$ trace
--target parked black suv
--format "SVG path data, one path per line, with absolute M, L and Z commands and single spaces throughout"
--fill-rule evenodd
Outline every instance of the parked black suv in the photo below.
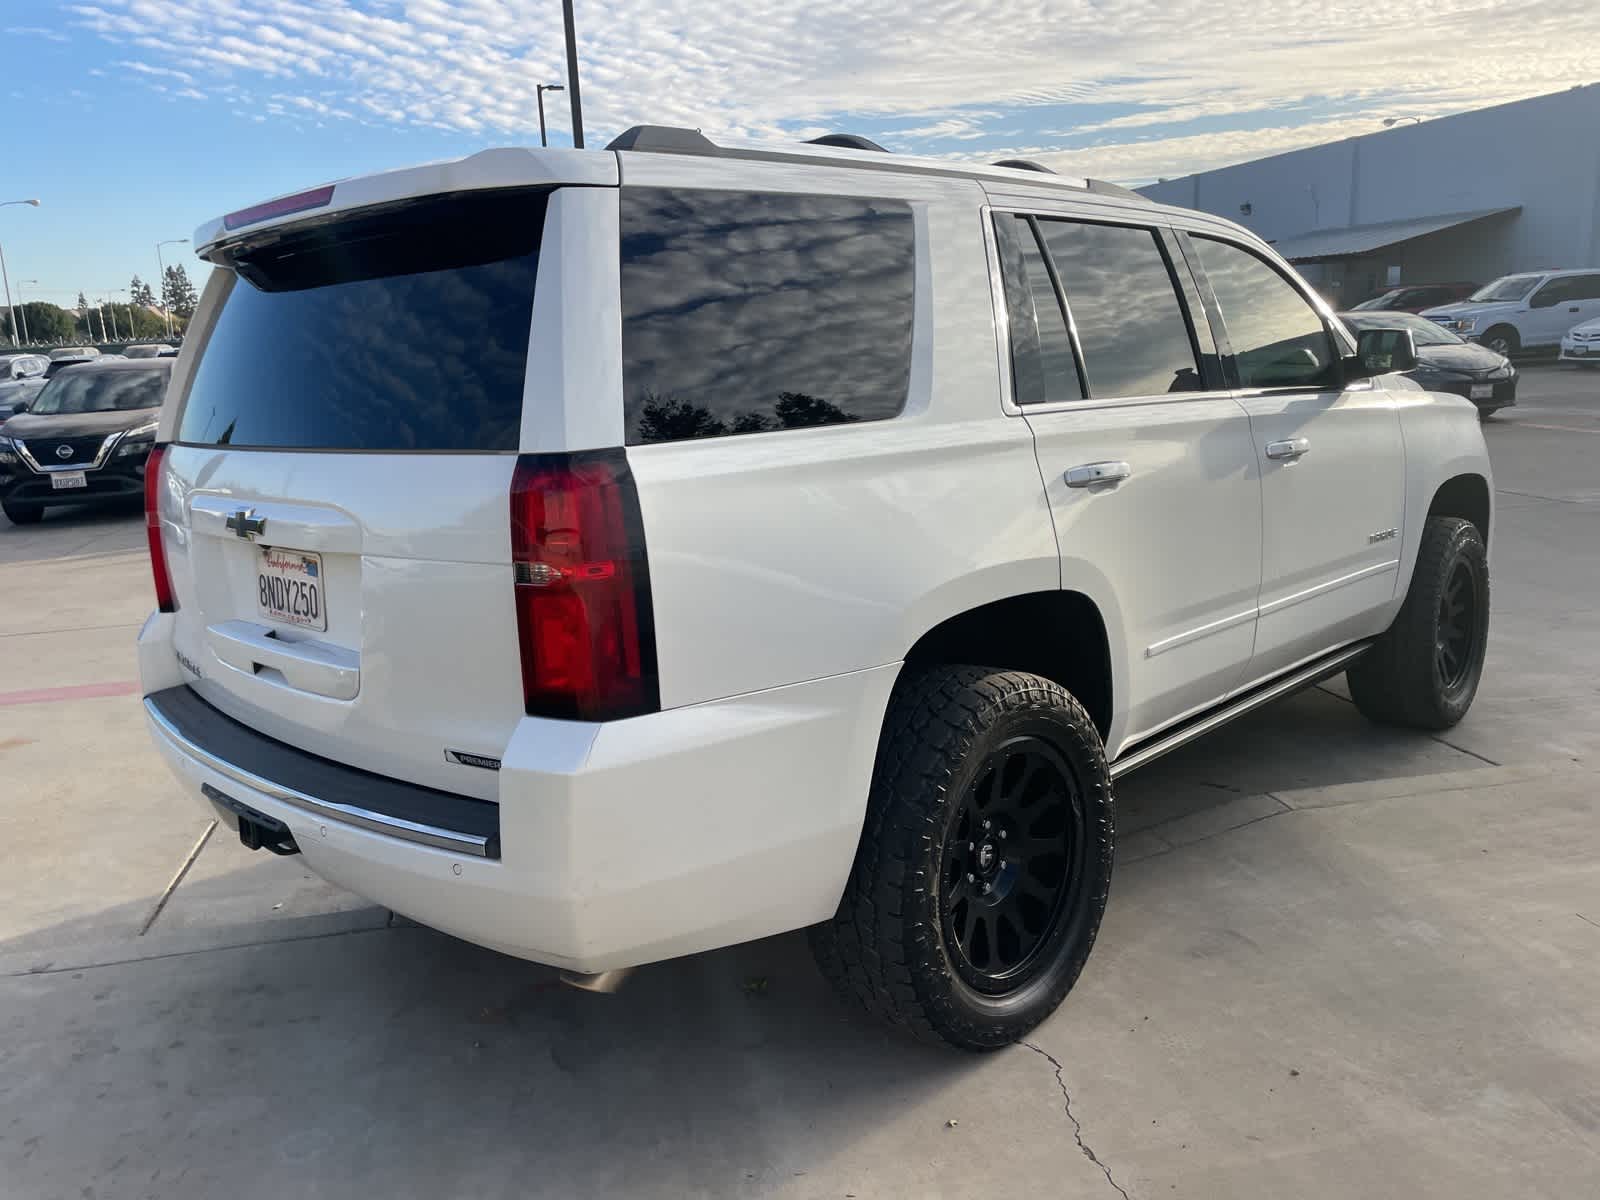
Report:
M 145 463 L 154 442 L 158 416 L 173 365 L 170 359 L 89 362 L 58 373 L 33 400 L 21 402 L 0 429 L 0 508 L 14 525 L 39 522 L 47 506 L 79 506 L 132 500 L 143 496 Z

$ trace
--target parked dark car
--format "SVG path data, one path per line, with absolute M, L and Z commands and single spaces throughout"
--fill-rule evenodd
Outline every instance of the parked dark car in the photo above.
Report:
M 1351 311 L 1389 311 L 1419 313 L 1425 309 L 1450 303 L 1467 298 L 1480 285 L 1462 282 L 1420 285 L 1409 285 L 1390 289 L 1353 306 Z
M 154 442 L 157 420 L 173 364 L 172 359 L 117 360 L 80 364 L 52 379 L 32 400 L 18 403 L 16 413 L 0 427 L 0 507 L 14 525 L 39 522 L 46 507 L 91 505 L 129 501 L 143 496 L 145 463 Z
M 1340 316 L 1351 330 L 1404 328 L 1412 332 L 1418 360 L 1417 367 L 1404 373 L 1429 391 L 1459 394 L 1469 399 L 1478 407 L 1480 416 L 1516 404 L 1518 373 L 1508 358 L 1480 345 L 1467 342 L 1427 319 L 1402 312 L 1349 311 Z

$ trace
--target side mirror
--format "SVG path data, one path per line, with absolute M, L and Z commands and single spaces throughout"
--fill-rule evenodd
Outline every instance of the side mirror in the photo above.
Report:
M 12 407 L 12 415 L 18 415 L 27 412 L 31 406 L 28 401 L 18 401 Z
M 1357 333 L 1357 352 L 1353 359 L 1347 360 L 1347 379 L 1363 379 L 1391 372 L 1402 372 L 1414 369 L 1418 363 L 1413 334 L 1410 329 L 1364 329 Z

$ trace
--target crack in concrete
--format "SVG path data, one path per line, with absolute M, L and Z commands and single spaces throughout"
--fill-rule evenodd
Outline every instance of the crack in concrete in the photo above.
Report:
M 1110 1169 L 1084 1140 L 1081 1122 L 1072 1110 L 1072 1099 L 1063 1078 L 1063 1066 L 1056 1058 L 1035 1044 L 1024 1041 L 1021 1045 L 1044 1058 L 1053 1067 L 1056 1081 L 1063 1097 L 1065 1113 L 1072 1125 L 1076 1145 L 1085 1158 L 1103 1173 L 1109 1185 L 1125 1200 L 1130 1200 L 1128 1193 L 1113 1177 Z

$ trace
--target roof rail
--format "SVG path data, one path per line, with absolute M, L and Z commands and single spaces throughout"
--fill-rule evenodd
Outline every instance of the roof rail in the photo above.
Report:
M 716 154 L 719 148 L 697 129 L 648 125 L 638 125 L 630 128 L 617 136 L 605 148 L 609 151 L 635 151 L 694 154 Z
M 1148 203 L 1150 199 L 1133 190 L 1116 184 L 1091 178 L 1086 180 L 1088 189 L 1091 193 L 1136 200 Z
M 888 153 L 886 148 L 861 135 L 845 133 L 833 133 L 806 140 L 808 144 L 813 144 L 841 148 Z
M 1007 159 L 983 167 L 892 155 L 883 147 L 860 135 L 834 133 L 792 145 L 788 149 L 755 144 L 719 145 L 695 129 L 640 124 L 625 131 L 608 143 L 606 150 L 692 155 L 736 159 L 801 162 L 857 169 L 967 177 L 993 169 L 1026 171 L 1051 176 L 1050 180 L 1040 179 L 1039 184 L 1059 184 L 1101 195 L 1150 203 L 1149 199 L 1126 188 L 1102 181 L 1059 175 L 1055 170 L 1028 159 Z M 841 156 L 804 149 L 808 145 L 834 150 L 843 149 L 882 153 L 884 158 L 875 160 L 875 155 Z
M 1031 159 L 1015 158 L 1009 158 L 995 161 L 991 166 L 1057 174 L 1054 170 Z

